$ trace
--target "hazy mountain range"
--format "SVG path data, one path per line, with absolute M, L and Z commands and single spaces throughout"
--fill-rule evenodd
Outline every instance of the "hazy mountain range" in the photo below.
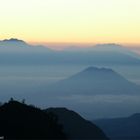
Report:
M 111 140 L 123 140 L 121 139 L 128 140 L 139 140 L 140 138 L 140 113 L 135 113 L 137 114 L 134 114 L 128 117 L 118 118 L 106 119 L 94 120 L 93 122 L 97 125 L 104 130 L 104 132 L 108 135 Z
M 83 115 L 89 118 L 96 114 L 107 114 L 104 116 L 113 116 L 118 114 L 122 115 L 139 111 L 139 96 L 140 86 L 127 80 L 122 76 L 116 72 L 111 69 L 107 68 L 89 67 L 82 71 L 70 77 L 65 79 L 49 85 L 43 84 L 41 86 L 35 87 L 31 95 L 31 92 L 27 94 L 23 94 L 22 98 L 26 96 L 28 101 L 41 106 L 54 106 L 52 107 L 59 106 L 65 106 L 69 108 L 73 109 L 79 112 Z
M 136 54 L 125 48 L 119 45 L 115 44 L 102 44 L 94 46 L 89 48 L 83 49 L 67 49 L 62 51 L 58 51 L 52 50 L 46 47 L 44 47 L 40 45 L 35 45 L 37 46 L 30 45 L 25 42 L 21 40 L 15 39 L 8 39 L 10 40 L 5 39 L 7 40 L 0 41 L 0 64 L 9 64 L 7 65 L 14 64 L 36 64 L 40 65 L 53 64 L 76 64 L 81 65 L 79 64 L 88 65 L 102 65 L 100 64 L 109 65 L 116 65 L 121 64 L 119 65 L 130 64 L 140 64 L 140 57 Z
M 59 51 L 54 50 L 50 49 L 45 46 L 38 45 L 34 46 L 29 44 L 24 41 L 16 39 L 9 39 L 0 41 L 0 67 L 1 65 L 0 74 L 0 97 L 2 101 L 9 99 L 10 97 L 14 97 L 20 99 L 26 98 L 29 103 L 33 103 L 41 106 L 42 107 L 50 106 L 54 107 L 59 106 L 64 106 L 77 111 L 84 116 L 88 118 L 99 117 L 125 116 L 131 113 L 138 112 L 140 107 L 139 98 L 140 97 L 139 92 L 140 91 L 139 86 L 132 82 L 134 79 L 136 83 L 140 83 L 140 73 L 139 75 L 140 67 L 140 58 L 137 54 L 122 46 L 115 44 L 100 44 L 87 48 L 70 48 Z

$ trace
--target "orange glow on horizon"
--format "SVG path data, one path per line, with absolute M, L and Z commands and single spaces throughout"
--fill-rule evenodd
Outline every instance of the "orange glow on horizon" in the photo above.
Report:
M 131 44 L 140 44 L 140 7 L 140 0 L 23 0 L 2 0 L 0 6 L 0 12 L 1 22 L 0 29 L 1 33 L 0 36 L 0 40 L 8 38 L 18 38 L 34 44 L 89 44 L 108 43 Z

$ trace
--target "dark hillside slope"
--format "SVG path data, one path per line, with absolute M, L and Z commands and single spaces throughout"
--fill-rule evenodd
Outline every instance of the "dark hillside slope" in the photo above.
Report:
M 52 112 L 58 116 L 58 121 L 63 125 L 64 129 L 64 131 L 67 135 L 69 139 L 84 139 L 88 140 L 86 139 L 99 140 L 108 140 L 108 139 L 101 129 L 99 128 L 95 125 L 89 121 L 86 120 L 81 117 L 80 115 L 73 111 L 69 110 L 65 108 L 50 108 L 45 111 L 47 112 Z
M 52 114 L 48 113 L 48 114 L 44 112 L 39 109 L 20 103 L 16 101 L 11 101 L 8 103 L 6 103 L 0 107 L 0 136 L 4 136 L 5 139 L 48 139 L 65 139 L 65 136 L 63 132 L 62 133 L 62 128 L 57 122 L 56 116 Z

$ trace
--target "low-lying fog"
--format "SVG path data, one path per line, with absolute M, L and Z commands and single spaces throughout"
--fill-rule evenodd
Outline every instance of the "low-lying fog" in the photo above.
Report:
M 43 65 L 34 66 L 36 65 L 28 66 L 19 66 L 13 65 L 15 66 L 9 66 L 4 65 L 6 66 L 1 66 L 0 71 L 0 98 L 2 102 L 7 100 L 14 95 L 19 94 L 24 94 L 32 92 L 36 89 L 40 87 L 40 85 L 47 85 L 68 77 L 83 70 L 84 69 L 89 66 L 79 65 L 49 65 L 47 66 Z M 67 107 L 76 111 L 87 118 L 93 119 L 94 118 L 115 117 L 126 116 L 138 112 L 140 112 L 140 101 L 139 103 L 140 96 L 134 95 L 92 95 L 66 95 L 64 96 L 56 97 L 55 96 L 53 100 L 46 99 L 46 102 L 41 103 L 43 102 L 40 101 L 36 102 L 29 98 L 27 98 L 25 102 L 38 105 L 44 108 L 46 107 L 53 106 L 60 106 Z M 136 83 L 140 85 L 140 66 L 113 66 L 109 68 L 111 68 L 122 75 L 129 80 Z M 38 93 L 38 97 L 39 95 L 41 93 Z M 25 96 L 21 96 L 21 98 L 24 97 Z

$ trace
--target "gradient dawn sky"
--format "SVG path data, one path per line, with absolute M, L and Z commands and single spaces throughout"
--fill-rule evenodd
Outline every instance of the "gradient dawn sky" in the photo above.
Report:
M 22 39 L 29 42 L 34 43 L 40 43 L 44 44 L 49 42 L 58 43 L 110 43 L 133 44 L 140 44 L 140 0 L 0 0 L 0 39 L 11 38 L 11 37 L 16 38 Z

